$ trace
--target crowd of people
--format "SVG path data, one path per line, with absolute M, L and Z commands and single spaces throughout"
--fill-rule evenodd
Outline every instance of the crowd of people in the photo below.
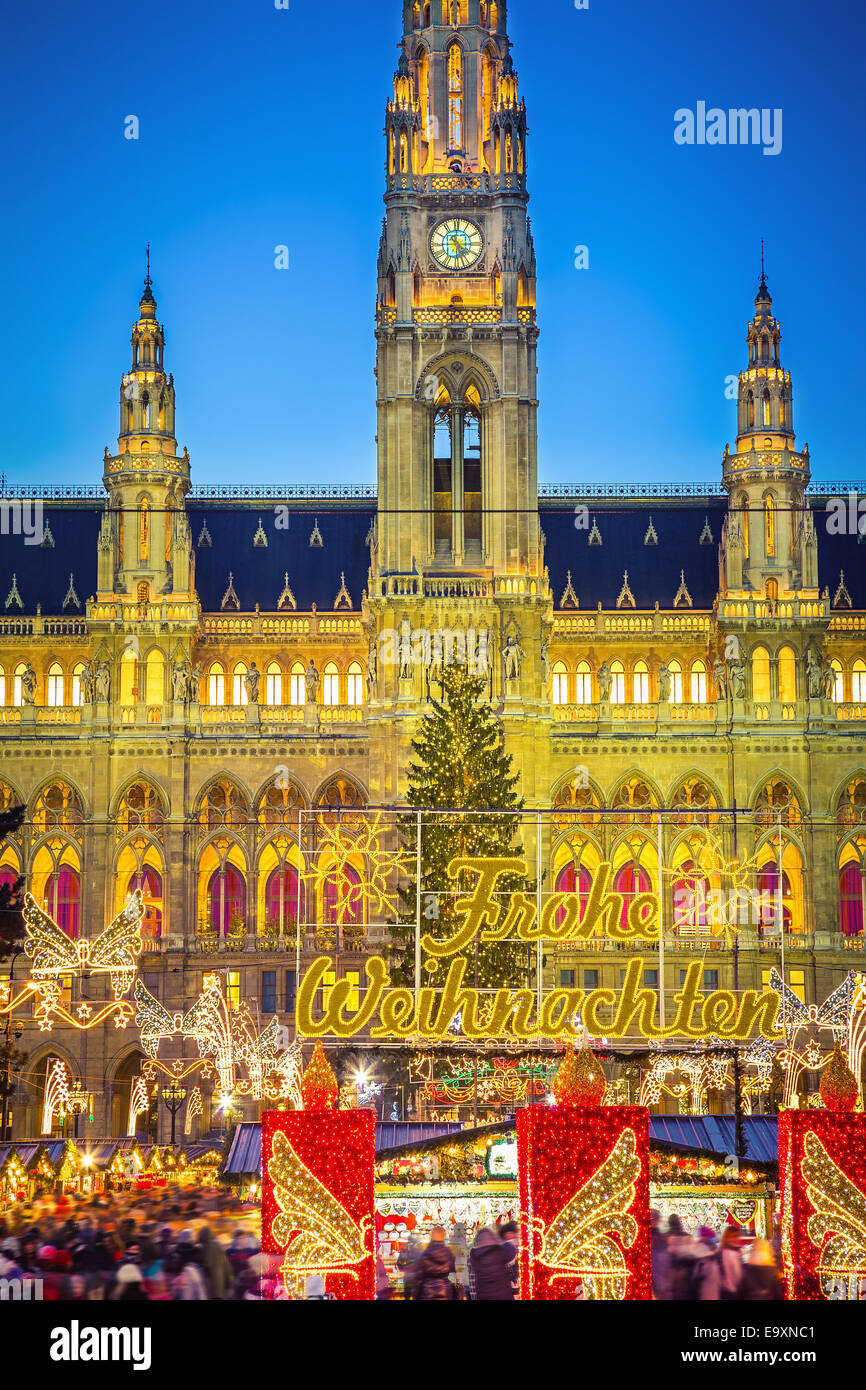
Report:
M 710 1227 L 701 1227 L 697 1235 L 688 1234 L 679 1215 L 671 1214 L 663 1230 L 661 1213 L 652 1211 L 652 1278 L 654 1299 L 666 1301 L 776 1301 L 785 1297 L 779 1272 L 778 1250 L 767 1240 L 750 1234 L 735 1226 L 726 1226 L 719 1237 Z
M 279 1272 L 280 1258 L 260 1251 L 258 1207 L 223 1189 L 201 1187 L 37 1199 L 32 1206 L 15 1206 L 0 1215 L 0 1280 L 18 1280 L 31 1297 L 52 1300 L 186 1301 L 263 1300 L 288 1297 Z M 783 1298 L 776 1251 L 770 1242 L 731 1225 L 719 1236 L 707 1226 L 692 1236 L 674 1213 L 664 1227 L 660 1213 L 652 1212 L 652 1278 L 654 1299 L 669 1301 L 769 1301 Z M 381 1258 L 377 1259 L 376 1298 L 421 1301 L 513 1301 L 519 1297 L 518 1226 L 509 1223 L 477 1232 L 466 1262 L 459 1268 L 444 1226 L 435 1226 L 426 1244 L 415 1233 L 399 1253 L 395 1270 L 389 1271 Z M 328 1299 L 324 1278 L 312 1274 L 295 1294 L 311 1301 Z M 587 1297 L 578 1280 L 576 1298 Z

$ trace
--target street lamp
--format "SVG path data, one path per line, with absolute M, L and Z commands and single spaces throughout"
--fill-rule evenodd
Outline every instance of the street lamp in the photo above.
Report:
M 171 1116 L 171 1146 L 175 1146 L 176 1118 L 186 1097 L 186 1090 L 175 1082 L 162 1088 L 161 1096 Z
M 9 1089 L 11 1062 L 10 1031 L 12 1024 L 11 1013 L 6 1017 L 5 1030 L 5 1049 L 4 1082 L 2 1101 L 2 1121 L 0 1121 L 0 1142 L 5 1142 L 7 1137 L 7 1129 L 9 1118 Z M 13 992 L 13 982 L 15 966 L 20 955 L 24 954 L 24 947 L 17 947 L 12 954 L 8 979 L 9 985 L 9 998 L 11 1003 Z M 18 1041 L 23 1030 L 23 1024 L 16 1020 L 14 1026 L 14 1039 Z

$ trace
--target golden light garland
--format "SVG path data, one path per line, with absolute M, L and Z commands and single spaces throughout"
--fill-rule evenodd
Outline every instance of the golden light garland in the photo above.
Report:
M 52 1134 L 55 1114 L 64 1117 L 69 1094 L 69 1081 L 65 1061 L 56 1057 L 47 1074 L 43 1105 L 41 1134 L 48 1135 Z
M 807 1224 L 807 1234 L 812 1244 L 820 1250 L 817 1269 L 824 1293 L 829 1296 L 837 1279 L 866 1278 L 866 1196 L 832 1159 L 815 1133 L 805 1135 L 801 1172 L 806 1185 L 806 1195 L 814 1211 Z
M 27 930 L 23 951 L 32 959 L 31 976 L 34 981 L 45 980 L 56 984 L 64 976 L 78 977 L 85 968 L 92 974 L 106 973 L 110 975 L 115 1000 L 119 1001 L 131 989 L 135 975 L 137 959 L 142 949 L 140 929 L 144 914 L 143 896 L 139 889 L 128 897 L 122 910 L 102 933 L 91 941 L 86 939 L 72 940 L 44 910 L 40 908 L 31 894 L 25 894 L 23 914 Z
M 150 1100 L 144 1075 L 139 1075 L 135 1080 L 131 1088 L 127 1132 L 128 1137 L 134 1137 L 137 1127 L 137 1120 L 139 1115 L 148 1111 L 150 1106 Z
M 342 1273 L 354 1279 L 358 1277 L 356 1268 L 368 1258 L 367 1237 L 368 1224 L 365 1219 L 359 1226 L 344 1207 L 301 1160 L 286 1135 L 278 1131 L 274 1135 L 272 1155 L 268 1171 L 274 1186 L 274 1196 L 280 1211 L 272 1226 L 273 1238 L 286 1250 L 281 1270 L 287 1279 L 298 1279 L 310 1274 Z
M 399 910 L 399 893 L 396 881 L 400 874 L 409 870 L 410 860 L 403 850 L 390 851 L 384 847 L 382 815 L 380 810 L 371 821 L 367 819 L 348 835 L 340 822 L 324 826 L 321 831 L 316 865 L 303 876 L 317 894 L 323 893 L 326 885 L 334 885 L 336 890 L 336 924 L 342 928 L 363 902 L 370 916 L 396 917 Z M 359 878 L 358 865 L 363 867 L 363 875 Z

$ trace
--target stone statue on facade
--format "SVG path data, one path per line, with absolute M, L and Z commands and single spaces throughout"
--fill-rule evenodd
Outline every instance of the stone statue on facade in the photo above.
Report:
M 316 704 L 320 682 L 320 676 L 311 657 L 305 676 L 306 700 L 307 704 Z
M 23 702 L 24 706 L 33 706 L 35 703 L 35 697 L 37 685 L 37 680 L 36 673 L 28 661 L 21 675 L 21 682 Z
M 522 666 L 525 654 L 516 634 L 512 632 L 507 639 L 503 652 L 503 656 L 505 664 L 505 674 L 507 680 L 516 680 L 520 678 Z
M 659 667 L 658 676 L 659 704 L 664 704 L 669 703 L 671 690 L 671 672 L 664 661 Z
M 609 703 L 612 686 L 612 673 L 606 661 L 604 661 L 598 670 L 597 675 L 600 703 Z
M 201 665 L 196 663 L 189 674 L 188 681 L 188 697 L 191 704 L 198 704 L 200 700 L 200 688 L 204 673 Z
M 369 699 L 377 683 L 378 673 L 378 660 L 377 647 L 375 639 L 371 639 L 368 648 L 368 658 L 366 672 L 366 682 Z
M 249 670 L 243 678 L 249 704 L 254 705 L 259 703 L 261 673 L 257 667 L 255 661 L 253 661 Z
M 824 666 L 823 673 L 823 696 L 825 700 L 833 700 L 835 692 L 837 673 L 829 660 Z
M 541 646 L 541 657 L 543 669 L 543 676 L 545 688 L 549 685 L 552 673 L 551 668 L 549 650 L 549 641 L 544 641 Z
M 816 699 L 821 698 L 823 683 L 823 670 L 820 656 L 812 645 L 807 648 L 805 659 L 809 697 Z
M 83 705 L 93 705 L 95 693 L 96 671 L 93 661 L 89 658 L 83 666 L 81 674 L 81 691 Z
M 746 689 L 746 677 L 745 668 L 742 660 L 731 663 L 730 670 L 731 689 L 734 698 L 741 699 L 745 699 Z
M 107 703 L 110 699 L 111 677 L 110 665 L 106 662 L 101 662 L 96 669 L 95 685 L 96 697 L 99 702 Z
M 728 679 L 725 664 L 721 657 L 717 656 L 714 661 L 713 666 L 713 677 L 717 692 L 717 698 L 720 700 L 726 700 L 728 692 Z
M 172 691 L 174 702 L 185 703 L 189 695 L 190 677 L 190 668 L 186 662 L 179 662 L 173 667 L 172 676 Z

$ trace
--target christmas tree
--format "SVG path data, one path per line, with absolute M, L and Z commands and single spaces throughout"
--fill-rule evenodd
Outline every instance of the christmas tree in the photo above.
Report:
M 456 898 L 472 892 L 478 878 L 468 870 L 451 880 L 446 869 L 454 858 L 522 857 L 517 813 L 524 805 L 517 793 L 518 778 L 512 769 L 512 758 L 504 752 L 501 726 L 486 697 L 487 682 L 470 674 L 464 666 L 453 666 L 443 671 L 441 699 L 432 701 L 412 744 L 414 758 L 409 767 L 408 804 L 415 810 L 452 813 L 421 816 L 421 930 L 444 940 L 454 932 Z M 466 983 L 483 988 L 526 985 L 528 953 L 525 942 L 471 942 L 461 954 L 467 959 Z M 404 910 L 393 930 L 390 963 L 393 980 L 414 985 L 417 888 L 414 875 L 402 895 Z M 531 893 L 535 885 L 515 874 L 500 877 L 496 893 L 505 913 L 511 894 L 520 889 Z M 414 863 L 416 852 L 417 816 L 401 817 L 400 829 L 406 858 Z M 437 987 L 437 973 L 443 976 L 451 956 L 432 974 L 424 971 L 420 983 Z M 492 810 L 506 814 L 480 814 Z

